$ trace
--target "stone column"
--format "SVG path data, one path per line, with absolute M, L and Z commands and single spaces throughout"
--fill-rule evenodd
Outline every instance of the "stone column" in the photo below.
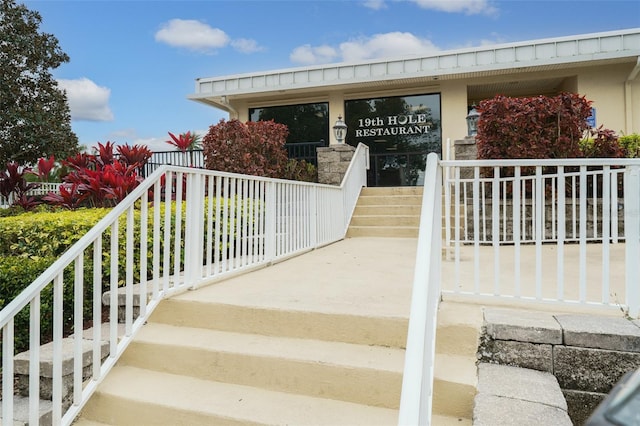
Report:
M 356 148 L 347 144 L 335 144 L 328 147 L 321 147 L 317 148 L 318 178 L 318 182 L 323 184 L 340 185 L 345 174 L 348 168 Z
M 477 160 L 477 147 L 475 139 L 475 136 L 467 136 L 463 139 L 459 140 L 455 140 L 454 145 L 454 155 L 455 160 Z M 460 177 L 464 179 L 473 178 L 474 173 L 472 168 L 461 168 L 460 173 Z

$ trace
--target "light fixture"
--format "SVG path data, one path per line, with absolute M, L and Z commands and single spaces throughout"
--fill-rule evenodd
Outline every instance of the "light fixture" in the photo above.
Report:
M 336 140 L 338 144 L 343 144 L 346 136 L 347 130 L 347 126 L 342 119 L 342 115 L 338 115 L 338 119 L 333 127 L 334 135 Z
M 480 113 L 476 110 L 475 105 L 473 105 L 471 110 L 467 116 L 466 117 L 467 124 L 468 130 L 468 136 L 476 136 L 477 134 L 477 125 L 480 115 Z

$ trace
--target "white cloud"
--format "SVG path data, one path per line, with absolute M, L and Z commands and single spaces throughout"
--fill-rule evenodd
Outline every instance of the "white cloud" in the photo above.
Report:
M 229 36 L 223 31 L 196 20 L 173 19 L 162 25 L 162 27 L 155 35 L 155 40 L 176 47 L 180 47 L 198 51 L 205 51 L 218 49 L 224 47 L 229 44 L 230 40 Z
M 209 52 L 226 47 L 230 45 L 236 50 L 242 53 L 252 53 L 265 50 L 255 40 L 242 38 L 232 39 L 222 30 L 218 28 L 214 28 L 202 22 L 195 20 L 173 19 L 162 25 L 161 29 L 156 32 L 154 40 L 176 47 L 184 48 L 195 51 Z
M 329 63 L 340 60 L 348 62 L 402 56 L 431 54 L 440 51 L 429 39 L 422 39 L 410 33 L 402 32 L 392 32 L 383 34 L 377 34 L 371 37 L 363 37 L 341 43 L 337 49 L 327 45 L 317 46 L 305 45 L 295 48 L 290 55 L 290 60 L 295 63 L 308 65 Z
M 99 86 L 89 79 L 85 78 L 71 80 L 61 79 L 58 82 L 59 86 L 66 91 L 72 120 L 87 121 L 112 121 L 114 116 L 109 106 L 110 89 Z
M 240 39 L 235 39 L 230 43 L 236 50 L 242 53 L 252 53 L 264 50 L 255 40 L 250 39 L 238 38 Z
M 410 33 L 404 32 L 391 32 L 393 33 L 377 34 L 369 38 L 362 38 L 341 43 L 340 50 L 344 61 L 356 61 L 389 57 L 394 57 L 406 55 L 422 55 L 434 53 L 439 50 L 429 39 L 421 39 Z
M 378 10 L 386 8 L 386 5 L 384 0 L 367 0 L 363 1 L 363 6 L 374 10 Z
M 143 145 L 155 152 L 160 151 L 174 151 L 175 147 L 166 142 L 171 138 L 166 132 L 164 136 L 157 137 L 159 136 L 144 137 L 140 136 L 137 130 L 133 128 L 125 128 L 113 131 L 108 134 L 106 140 L 102 142 L 111 141 L 119 145 L 123 145 L 128 144 L 129 146 L 138 145 Z M 198 135 L 202 137 L 208 133 L 208 129 L 202 130 L 192 130 Z M 171 132 L 177 135 L 177 134 L 183 132 Z M 97 145 L 96 143 L 92 143 L 92 145 Z
M 327 63 L 335 61 L 338 56 L 338 53 L 336 49 L 327 45 L 323 45 L 314 47 L 308 44 L 301 46 L 294 49 L 290 55 L 290 60 L 295 63 L 309 65 Z
M 491 4 L 489 0 L 410 0 L 412 1 L 422 8 L 452 13 L 464 13 L 469 15 L 478 14 L 493 15 L 497 13 L 497 9 Z
M 134 140 L 130 145 L 142 145 L 147 146 L 147 148 L 154 152 L 159 151 L 172 151 L 173 147 L 166 143 L 167 138 L 164 139 L 155 137 L 149 138 L 142 138 Z

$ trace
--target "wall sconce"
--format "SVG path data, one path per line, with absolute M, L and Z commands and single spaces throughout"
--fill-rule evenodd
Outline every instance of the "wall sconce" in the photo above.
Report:
M 343 144 L 346 136 L 347 130 L 347 126 L 342 119 L 342 115 L 339 115 L 338 119 L 333 127 L 333 130 L 335 138 L 338 144 Z
M 476 136 L 477 134 L 477 125 L 480 115 L 480 113 L 476 110 L 475 105 L 474 105 L 469 113 L 466 117 L 467 124 L 468 130 L 468 136 Z

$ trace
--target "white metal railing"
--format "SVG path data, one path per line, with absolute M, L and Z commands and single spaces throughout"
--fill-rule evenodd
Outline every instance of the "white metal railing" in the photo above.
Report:
M 442 170 L 438 165 L 437 154 L 428 154 L 427 161 L 416 260 L 405 359 L 399 417 L 399 425 L 428 425 L 431 421 L 433 386 L 433 375 L 435 355 L 435 339 L 437 319 L 437 311 L 440 298 L 440 278 L 442 227 Z
M 638 239 L 638 199 L 640 192 L 636 187 L 640 161 L 635 159 L 559 159 L 555 160 L 503 160 L 443 161 L 445 201 L 445 244 L 453 253 L 454 271 L 443 286 L 443 292 L 450 293 L 597 306 L 607 306 L 628 311 L 631 316 L 637 317 L 640 312 L 640 299 L 637 295 L 640 282 Z
M 412 297 L 399 418 L 399 425 L 431 425 L 437 309 L 442 293 L 479 297 L 585 305 L 607 308 L 625 309 L 633 319 L 640 315 L 640 160 L 621 159 L 507 160 L 439 161 L 433 154 L 428 156 Z M 622 298 L 615 301 L 612 296 L 612 261 L 621 268 Z M 445 251 L 453 250 L 453 259 L 442 262 L 441 246 L 443 213 Z M 511 266 L 511 289 L 499 281 L 505 268 Z M 542 280 L 549 278 L 548 269 L 553 269 L 551 294 L 543 292 Z M 577 265 L 577 276 L 567 279 L 564 268 L 571 264 Z M 490 271 L 489 290 L 483 291 L 483 271 Z M 532 294 L 526 295 L 525 278 L 533 278 Z M 587 283 L 587 277 L 595 263 L 600 273 L 592 276 L 593 282 Z M 554 265 L 542 254 L 549 249 L 553 252 Z M 533 271 L 525 269 L 525 262 L 534 263 Z M 467 274 L 462 274 L 462 263 L 467 265 Z M 444 269 L 450 264 L 454 264 L 454 271 Z
M 106 374 L 112 367 L 162 298 L 224 277 L 300 253 L 344 238 L 352 211 L 362 186 L 366 185 L 367 147 L 360 144 L 340 187 L 167 166 L 159 168 L 0 312 L 0 326 L 2 333 L 2 424 L 12 424 L 14 411 L 14 327 L 16 315 L 29 310 L 29 424 L 38 424 L 39 414 L 41 338 L 40 304 L 43 291 L 53 291 L 53 330 L 43 337 L 53 342 L 52 417 L 53 425 L 70 424 Z M 62 346 L 65 327 L 64 318 L 73 318 L 73 330 L 82 330 L 85 319 L 100 325 L 103 313 L 102 300 L 103 290 L 110 290 L 109 331 L 107 336 L 101 336 L 101 326 L 93 327 L 90 366 L 83 366 L 83 333 L 73 334 L 73 380 L 71 397 L 63 397 Z M 118 336 L 118 288 L 125 294 L 124 336 Z M 102 360 L 101 340 L 109 341 L 108 355 Z M 91 377 L 83 377 L 83 367 L 89 369 Z M 139 306 L 139 314 L 134 315 L 135 305 Z

